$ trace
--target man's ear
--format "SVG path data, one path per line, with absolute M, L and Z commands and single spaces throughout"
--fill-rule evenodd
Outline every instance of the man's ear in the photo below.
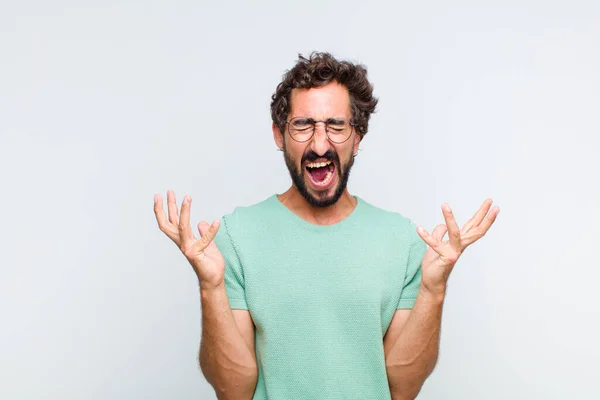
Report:
M 277 125 L 278 124 L 273 123 L 272 126 L 274 140 L 276 144 L 279 149 L 283 149 L 284 145 L 284 138 L 282 133 Z
M 357 153 L 359 149 L 359 145 L 361 141 L 361 136 L 357 133 L 355 136 L 354 140 L 353 149 L 353 154 L 357 154 Z

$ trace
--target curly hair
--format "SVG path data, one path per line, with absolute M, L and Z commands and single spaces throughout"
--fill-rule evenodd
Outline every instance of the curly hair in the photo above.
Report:
M 283 79 L 278 85 L 275 92 L 272 96 L 271 109 L 272 120 L 283 133 L 291 107 L 290 100 L 291 91 L 295 88 L 312 88 L 322 86 L 335 81 L 345 86 L 349 92 L 353 122 L 361 140 L 367 132 L 370 115 L 375 112 L 378 99 L 373 96 L 373 87 L 367 78 L 367 70 L 364 65 L 356 64 L 346 61 L 339 61 L 328 52 L 312 52 L 308 59 L 298 54 L 298 61 L 294 67 L 283 75 Z

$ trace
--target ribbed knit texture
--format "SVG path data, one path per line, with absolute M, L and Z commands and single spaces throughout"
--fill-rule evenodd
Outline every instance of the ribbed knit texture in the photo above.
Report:
M 349 216 L 337 224 L 325 226 L 311 224 L 294 214 L 273 195 L 262 202 L 246 207 L 237 207 L 233 213 L 223 217 L 221 227 L 215 240 L 226 261 L 225 284 L 231 308 L 249 310 L 255 324 L 255 344 L 259 376 L 253 400 L 361 400 L 390 399 L 383 348 L 383 337 L 396 309 L 412 307 L 419 289 L 421 274 L 420 263 L 427 247 L 415 230 L 416 226 L 402 215 L 377 208 L 357 197 L 357 206 Z

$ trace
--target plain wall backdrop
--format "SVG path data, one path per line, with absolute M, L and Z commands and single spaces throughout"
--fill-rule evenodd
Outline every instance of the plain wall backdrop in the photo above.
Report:
M 461 226 L 489 196 L 502 210 L 489 234 L 466 251 L 452 274 L 445 304 L 439 364 L 417 399 L 598 399 L 599 359 L 599 212 L 600 4 L 594 1 L 455 1 L 397 2 L 365 1 L 248 2 L 160 1 L 1 1 L 0 6 L 0 204 L 3 213 L 0 234 L 0 399 L 215 399 L 214 391 L 201 375 L 196 360 L 201 330 L 198 285 L 193 271 L 179 250 L 158 228 L 152 211 L 154 194 L 174 189 L 180 203 L 185 193 L 193 196 L 192 226 L 286 190 L 291 183 L 284 162 L 272 139 L 269 100 L 284 71 L 292 67 L 299 53 L 328 50 L 338 57 L 366 64 L 380 102 L 350 177 L 349 191 L 382 208 L 397 211 L 429 229 L 442 222 L 441 203 L 450 203 Z

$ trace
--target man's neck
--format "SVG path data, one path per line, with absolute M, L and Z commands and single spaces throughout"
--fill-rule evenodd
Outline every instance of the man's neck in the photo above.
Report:
M 298 191 L 294 185 L 285 192 L 277 196 L 280 202 L 296 215 L 310 223 L 318 225 L 331 225 L 341 221 L 351 214 L 357 204 L 357 200 L 349 193 L 348 189 L 346 189 L 335 204 L 327 207 L 315 207 L 310 204 L 306 200 Z

